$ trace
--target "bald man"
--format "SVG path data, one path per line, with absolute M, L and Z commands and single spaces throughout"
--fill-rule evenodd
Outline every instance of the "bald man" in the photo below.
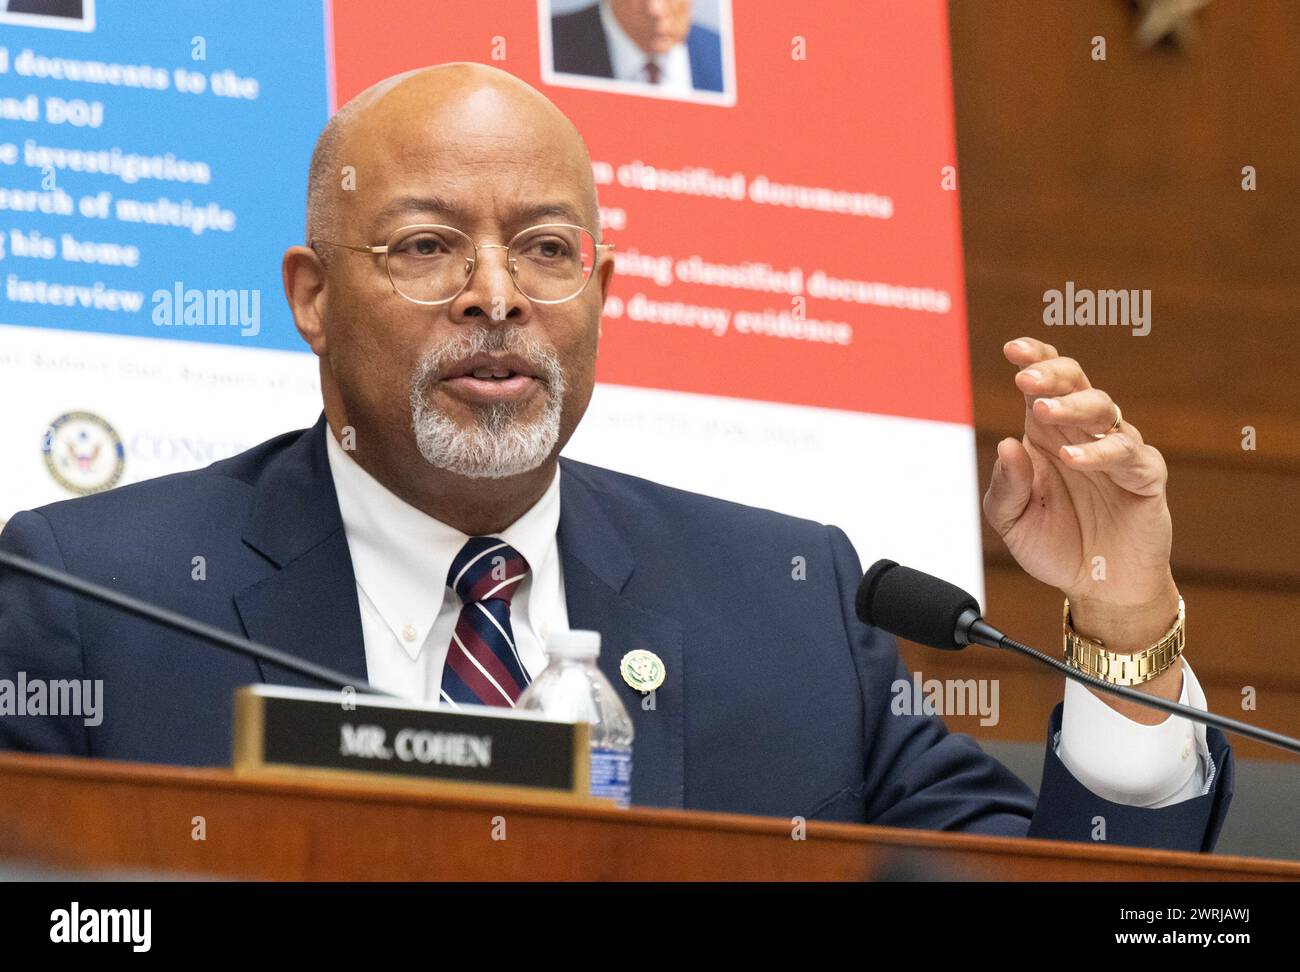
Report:
M 589 157 L 575 127 L 536 90 L 491 67 L 455 63 L 386 79 L 352 100 L 326 125 L 311 163 L 306 244 L 284 253 L 283 282 L 299 333 L 318 359 L 325 413 L 313 429 L 289 433 L 209 467 L 15 515 L 0 538 L 1 546 L 422 701 L 509 707 L 542 668 L 547 632 L 574 627 L 602 632 L 601 664 L 635 719 L 633 803 L 1010 835 L 1068 838 L 1211 850 L 1232 793 L 1232 756 L 1222 735 L 1073 685 L 1051 716 L 1039 797 L 965 735 L 949 734 L 939 717 L 896 705 L 895 681 L 908 679 L 893 639 L 854 620 L 860 560 L 841 529 L 689 493 L 559 457 L 591 398 L 602 311 L 614 264 L 600 231 Z M 1024 569 L 1069 596 L 1072 631 L 1102 651 L 1134 654 L 1161 646 L 1138 690 L 1205 706 L 1192 670 L 1171 646 L 1181 633 L 1180 599 L 1169 566 L 1171 534 L 1162 458 L 1072 360 L 1028 337 L 1003 348 L 1026 406 L 1024 438 L 1002 441 L 984 511 Z M 102 718 L 0 715 L 0 743 L 10 748 L 179 764 L 228 764 L 234 688 L 259 681 L 300 684 L 296 677 L 9 575 L 0 575 L 0 679 L 103 679 Z M 667 677 L 648 700 L 618 677 L 620 658 L 635 648 L 655 652 Z M 1108 580 L 1094 578 L 1091 558 L 1105 554 Z M 806 579 L 790 579 L 793 557 L 805 560 Z M 193 557 L 205 557 L 205 579 L 192 575 Z

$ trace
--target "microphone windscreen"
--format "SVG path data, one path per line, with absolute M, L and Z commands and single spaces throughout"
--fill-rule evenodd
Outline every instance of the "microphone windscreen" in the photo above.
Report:
M 888 560 L 878 560 L 865 574 L 857 592 L 856 609 L 859 619 L 868 625 L 882 629 L 902 638 L 937 648 L 949 650 L 962 647 L 954 638 L 962 613 L 972 609 L 979 615 L 979 603 L 967 592 L 944 580 Z

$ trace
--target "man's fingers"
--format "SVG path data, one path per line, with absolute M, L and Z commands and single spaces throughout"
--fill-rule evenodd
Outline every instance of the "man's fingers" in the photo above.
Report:
M 1118 412 L 1115 403 L 1107 393 L 1099 389 L 1086 389 L 1061 396 L 1035 399 L 1032 406 L 1034 417 L 1044 424 L 1065 428 L 1072 427 L 1090 435 L 1108 432 L 1113 425 Z M 1125 423 L 1120 428 L 1133 437 L 1139 445 L 1143 443 L 1142 437 L 1135 427 Z
M 1032 460 L 1022 443 L 1013 437 L 1000 441 L 997 450 L 998 458 L 993 470 L 989 486 L 983 500 L 983 510 L 987 519 L 1000 536 L 1004 536 L 1015 524 L 1023 513 L 1032 495 L 1033 477 L 1033 467 Z
M 1067 357 L 1057 357 L 1035 362 L 1018 372 L 1015 379 L 1017 387 L 1025 394 L 1032 397 L 1053 396 L 1060 396 L 1091 387 L 1080 365 L 1075 359 Z
M 1090 442 L 1061 446 L 1060 457 L 1066 465 L 1081 472 L 1103 472 L 1117 485 L 1137 495 L 1151 496 L 1158 495 L 1164 488 L 1167 478 L 1167 467 L 1160 452 L 1153 447 L 1144 444 L 1124 430 L 1128 428 L 1126 422 L 1120 431 Z
M 1022 368 L 1039 361 L 1055 358 L 1059 355 L 1054 347 L 1041 341 L 1027 337 L 1022 337 L 1005 344 L 1003 350 L 1005 355 L 1010 362 Z

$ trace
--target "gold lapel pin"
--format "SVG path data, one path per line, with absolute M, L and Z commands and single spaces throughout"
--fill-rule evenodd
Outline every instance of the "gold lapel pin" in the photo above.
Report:
M 647 693 L 655 690 L 663 684 L 666 674 L 664 663 L 655 653 L 644 649 L 636 649 L 625 654 L 620 662 L 620 672 L 625 682 L 636 691 Z

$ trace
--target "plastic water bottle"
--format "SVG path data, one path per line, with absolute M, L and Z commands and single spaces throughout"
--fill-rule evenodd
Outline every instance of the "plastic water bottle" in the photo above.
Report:
M 569 630 L 550 633 L 545 643 L 548 665 L 517 699 L 515 708 L 538 711 L 550 720 L 590 723 L 590 771 L 592 796 L 611 799 L 620 807 L 630 805 L 632 746 L 634 731 L 631 719 L 613 687 L 596 665 L 600 649 L 600 634 L 594 631 Z

